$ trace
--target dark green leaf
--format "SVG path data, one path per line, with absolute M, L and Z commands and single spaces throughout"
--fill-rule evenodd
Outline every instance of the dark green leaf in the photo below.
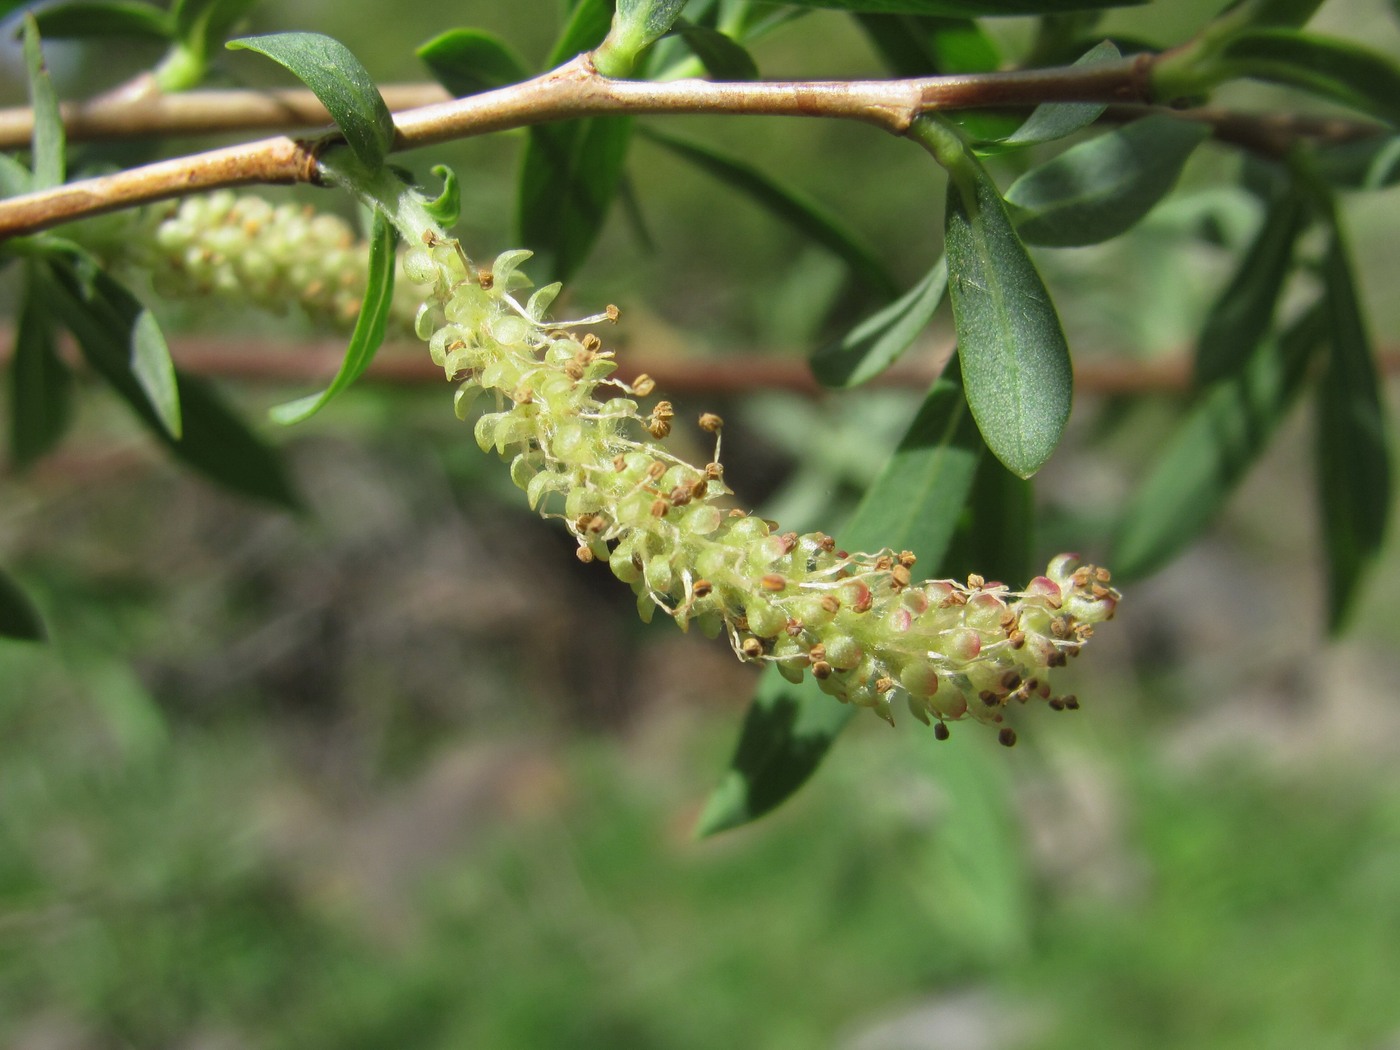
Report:
M 258 0 L 176 0 L 171 9 L 176 35 L 187 42 L 206 48 L 221 39 L 241 19 L 256 6 Z
M 270 414 L 276 422 L 287 425 L 303 421 L 313 415 L 363 374 L 383 340 L 392 304 L 395 259 L 394 250 L 395 237 L 393 227 L 382 211 L 375 210 L 370 242 L 369 272 L 360 311 L 339 371 L 331 383 L 324 391 L 275 407 Z
M 395 131 L 392 117 L 372 78 L 356 57 L 339 41 L 319 33 L 291 32 L 241 38 L 228 42 L 229 49 L 248 49 L 264 55 L 284 66 L 310 88 L 330 114 L 358 159 L 373 173 L 382 168 L 394 141 Z
M 992 180 L 978 166 L 974 183 L 964 194 L 955 178 L 949 181 L 945 241 L 950 277 L 950 292 L 962 370 L 969 403 L 988 447 L 1007 467 L 1022 478 L 1034 474 L 1055 449 L 1069 415 L 1072 396 L 1072 371 L 1066 342 L 1049 293 L 1021 243 Z
M 459 183 L 454 171 L 445 165 L 435 165 L 432 169 L 432 173 L 443 181 L 443 188 L 438 197 L 425 205 L 431 218 L 441 226 L 449 228 L 456 224 L 460 214 L 461 196 Z
M 826 386 L 847 388 L 861 385 L 885 370 L 924 332 L 946 293 L 948 281 L 947 261 L 941 257 L 924 278 L 902 297 L 861 322 L 841 338 L 818 349 L 811 358 L 812 371 L 818 380 Z
M 1367 138 L 1330 147 L 1316 151 L 1314 168 L 1320 176 L 1330 184 L 1346 188 L 1373 190 L 1387 188 L 1400 180 L 1400 136 L 1375 135 Z
M 1016 477 L 993 456 L 985 455 L 980 458 L 970 494 L 940 571 L 941 576 L 964 578 L 973 573 L 1015 586 L 1033 576 L 1034 502 L 1034 481 Z
M 46 632 L 38 610 L 24 592 L 8 573 L 0 569 L 0 637 L 26 641 L 46 641 Z
M 1308 224 L 1309 210 L 1306 202 L 1298 192 L 1287 191 L 1276 198 L 1265 215 L 1255 240 L 1245 254 L 1236 273 L 1210 310 L 1196 348 L 1195 365 L 1196 384 L 1204 386 L 1238 370 L 1268 335 L 1283 286 L 1292 269 L 1294 244 Z
M 463 97 L 528 79 L 529 73 L 522 60 L 501 38 L 481 30 L 464 28 L 450 30 L 432 39 L 418 48 L 417 55 L 425 63 L 436 80 L 456 97 Z
M 1077 145 L 1020 177 L 1008 190 L 1005 198 L 1017 208 L 1017 227 L 1025 242 L 1062 247 L 1097 243 L 1119 235 L 1140 220 L 1172 188 L 1191 153 L 1211 134 L 1207 125 L 1160 114 L 1140 120 Z
M 746 49 L 730 37 L 714 29 L 681 21 L 677 23 L 674 31 L 701 62 L 712 78 L 723 81 L 744 81 L 757 79 L 760 74 L 755 61 Z
M 1246 32 L 1234 37 L 1222 48 L 1221 55 L 1234 73 L 1298 87 L 1376 116 L 1393 124 L 1400 122 L 1400 68 L 1385 55 L 1347 41 L 1285 29 L 1269 29 Z
M 1017 131 L 1004 140 L 1004 144 L 1021 146 L 1051 141 L 1065 137 L 1094 123 L 1107 107 L 1103 104 L 1091 103 L 1046 103 L 1037 107 Z M 1119 50 L 1111 41 L 1105 40 L 1098 44 L 1076 61 L 1074 66 L 1089 66 L 1122 58 Z
M 155 5 L 137 0 L 80 0 L 42 9 L 35 16 L 43 37 L 54 39 L 108 37 L 141 38 L 166 41 L 172 38 L 173 28 L 168 14 Z
M 54 446 L 67 428 L 71 412 L 71 374 L 55 352 L 55 325 L 45 271 L 35 266 L 30 266 L 16 332 L 15 346 L 11 366 L 11 455 L 15 466 L 23 470 Z
M 1340 630 L 1353 610 L 1360 586 L 1379 553 L 1384 539 L 1391 501 L 1391 470 L 1381 383 L 1341 234 L 1338 230 L 1324 262 L 1323 272 L 1331 352 L 1317 388 L 1318 473 L 1324 542 L 1328 558 L 1329 628 Z
M 797 189 L 781 184 L 744 160 L 727 155 L 706 145 L 670 135 L 648 127 L 642 132 L 646 137 L 689 161 L 730 186 L 743 192 L 773 215 L 836 254 L 850 266 L 855 276 L 879 294 L 892 298 L 899 294 L 899 285 L 876 252 L 845 226 L 835 214 Z
M 902 14 L 967 17 L 1002 16 L 1056 13 L 1091 9 L 1139 6 L 1148 0 L 784 0 L 800 7 L 825 8 L 872 14 Z
M 1283 26 L 1300 27 L 1307 23 L 1321 5 L 1322 0 L 1238 0 L 1225 9 L 1231 11 L 1249 4 L 1249 25 L 1258 27 L 1271 26 Z
M 628 117 L 606 117 L 531 127 L 524 152 L 520 178 L 518 224 L 521 241 L 536 252 L 536 267 L 550 280 L 568 280 L 582 264 L 596 242 L 620 184 L 633 124 Z
M 574 6 L 569 19 L 550 53 L 547 63 L 550 67 L 557 66 L 582 53 L 596 48 L 606 36 L 611 26 L 613 14 L 613 0 L 580 0 Z
M 857 14 L 855 18 L 880 54 L 890 72 L 898 77 L 910 77 L 980 72 L 998 68 L 1000 57 L 996 45 L 976 22 L 972 20 L 901 15 Z
M 206 384 L 176 373 L 176 387 L 183 423 L 180 440 L 173 439 L 131 369 L 131 334 L 141 309 L 117 283 L 99 271 L 86 273 L 82 259 L 59 258 L 51 261 L 56 283 L 54 292 L 60 308 L 56 315 L 73 334 L 90 365 L 133 409 L 138 417 L 181 459 L 208 478 L 242 494 L 267 500 L 292 510 L 300 505 L 277 453 L 254 435 Z
M 936 573 L 955 529 L 984 447 L 967 410 L 955 362 L 933 387 L 894 455 L 865 495 L 850 522 L 840 532 L 840 540 L 852 549 L 910 549 Z M 747 823 L 781 804 L 807 780 L 854 712 L 820 691 L 810 676 L 799 685 L 791 685 L 774 670 L 767 671 L 744 723 L 729 771 L 709 799 L 697 825 L 697 834 L 708 835 Z
M 1320 305 L 1313 307 L 1281 337 L 1258 346 L 1241 371 L 1211 385 L 1173 435 L 1163 453 L 1133 497 L 1117 528 L 1112 559 L 1115 575 L 1123 579 L 1141 577 L 1157 570 L 1190 545 L 1214 518 L 1230 494 L 1266 446 L 1267 442 L 1301 391 L 1311 353 L 1327 335 L 1327 319 Z
M 32 189 L 41 190 L 61 185 L 65 178 L 66 137 L 57 101 L 42 52 L 40 36 L 34 17 L 26 13 L 23 24 L 23 49 L 27 67 L 33 120 L 32 143 Z

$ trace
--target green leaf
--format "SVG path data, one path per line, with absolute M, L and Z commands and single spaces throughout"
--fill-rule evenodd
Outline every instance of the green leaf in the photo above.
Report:
M 67 428 L 71 414 L 72 376 L 55 351 L 55 324 L 45 270 L 30 265 L 16 332 L 15 347 L 11 364 L 10 393 L 11 454 L 15 467 L 24 469 L 53 447 Z
M 1257 347 L 1241 371 L 1211 385 L 1171 438 L 1161 456 L 1133 497 L 1116 528 L 1112 561 L 1116 577 L 1126 580 L 1153 573 L 1190 545 L 1211 522 L 1259 454 L 1300 393 L 1312 351 L 1327 337 L 1327 318 L 1320 305 L 1312 308 L 1280 337 Z
M 682 157 L 731 187 L 744 193 L 775 217 L 831 251 L 847 263 L 856 277 L 880 295 L 892 298 L 898 295 L 900 286 L 878 254 L 826 207 L 795 188 L 781 184 L 746 161 L 723 153 L 708 146 L 647 127 L 641 132 L 646 138 Z
M 392 117 L 372 78 L 356 57 L 340 42 L 323 34 L 303 32 L 290 32 L 240 38 L 226 44 L 229 49 L 248 49 L 264 55 L 285 67 L 310 88 L 330 114 L 358 159 L 372 172 L 382 168 L 394 141 L 395 131 Z
M 462 28 L 447 31 L 420 46 L 416 52 L 438 82 L 456 97 L 461 98 L 527 79 L 530 74 L 523 61 L 501 38 L 482 30 Z
M 712 78 L 723 81 L 745 81 L 758 79 L 759 71 L 756 62 L 746 49 L 729 36 L 715 29 L 682 21 L 677 22 L 673 32 L 682 39 L 693 54 L 698 58 Z
M 1274 26 L 1300 27 L 1307 23 L 1321 5 L 1322 0 L 1238 0 L 1226 8 L 1227 12 L 1248 6 L 1248 24 L 1255 27 Z
M 183 461 L 210 479 L 244 495 L 266 500 L 292 510 L 300 505 L 277 453 L 254 435 L 206 384 L 176 373 L 176 396 L 181 409 L 181 438 L 174 438 L 131 369 L 131 339 L 142 308 L 123 288 L 103 272 L 85 273 L 82 259 L 55 258 L 51 260 L 58 317 L 73 334 L 91 367 L 132 407 L 138 417 Z
M 1249 76 L 1301 88 L 1393 123 L 1400 122 L 1400 68 L 1385 55 L 1347 41 L 1286 29 L 1266 29 L 1241 33 L 1228 41 L 1221 49 L 1220 56 L 1234 75 Z
M 41 190 L 61 185 L 65 178 L 65 166 L 66 138 L 57 100 L 43 56 L 39 31 L 33 16 L 26 13 L 23 24 L 23 48 L 28 74 L 30 99 L 33 113 L 32 152 L 32 189 Z
M 856 14 L 855 18 L 878 52 L 891 73 L 902 78 L 987 71 L 999 67 L 1000 57 L 996 45 L 974 20 L 878 14 Z
M 1191 153 L 1211 134 L 1207 125 L 1157 114 L 1077 145 L 1023 175 L 1007 191 L 1006 200 L 1016 206 L 1019 232 L 1026 242 L 1061 247 L 1098 243 L 1121 234 L 1135 224 L 1172 188 Z
M 950 294 L 968 402 L 987 445 L 1002 463 L 1022 478 L 1034 474 L 1054 450 L 1069 416 L 1072 397 L 1072 372 L 1068 348 L 1050 295 L 1015 231 L 994 183 L 973 161 L 973 185 L 964 193 L 957 178 L 949 179 L 945 239 L 950 277 Z
M 789 4 L 810 8 L 822 8 L 873 14 L 903 14 L 966 17 L 988 17 L 1058 13 L 1090 9 L 1140 6 L 1148 0 L 784 0 Z
M 1245 254 L 1235 275 L 1212 306 L 1198 341 L 1195 358 L 1195 378 L 1197 385 L 1204 386 L 1238 370 L 1268 335 L 1283 287 L 1293 266 L 1294 245 L 1308 224 L 1309 208 L 1301 194 L 1290 190 L 1278 196 L 1269 207 L 1254 241 Z
M 612 0 L 580 0 L 573 8 L 569 19 L 549 55 L 547 65 L 551 67 L 557 66 L 582 53 L 596 48 L 610 31 L 613 14 Z
M 1092 124 L 1102 115 L 1107 106 L 1096 103 L 1045 103 L 1038 106 L 1015 132 L 1003 141 L 1004 145 L 1024 146 L 1051 141 L 1063 138 Z M 1104 40 L 1079 58 L 1073 65 L 1082 67 L 1120 59 L 1122 54 L 1112 41 Z
M 24 165 L 8 154 L 0 153 L 0 198 L 8 198 L 29 192 L 32 186 L 32 174 Z
M 1400 136 L 1386 135 L 1375 135 L 1367 138 L 1317 150 L 1314 155 L 1314 170 L 1329 184 L 1345 188 L 1369 190 L 1388 188 L 1400 180 Z
M 958 523 L 962 505 L 971 486 L 983 446 L 966 405 L 955 361 L 933 386 L 900 445 L 840 533 L 840 540 L 852 549 L 911 549 L 935 574 Z M 821 693 L 810 676 L 795 686 L 770 669 L 764 676 L 741 731 L 729 770 L 709 799 L 697 824 L 697 834 L 704 836 L 744 824 L 772 810 L 796 791 L 818 766 L 835 738 L 853 715 L 852 709 Z
M 812 371 L 819 382 L 831 387 L 846 388 L 857 386 L 869 381 L 895 362 L 926 328 L 944 297 L 948 283 L 947 259 L 941 257 L 924 277 L 904 295 L 861 322 L 839 339 L 818 349 L 811 358 Z
M 992 454 L 980 457 L 970 494 L 940 571 L 940 576 L 964 578 L 973 573 L 1014 586 L 1034 576 L 1034 482 L 1011 473 Z
M 395 259 L 394 248 L 395 239 L 393 226 L 381 211 L 375 210 L 369 243 L 370 252 L 368 277 L 360 311 L 339 371 L 325 391 L 274 407 L 270 416 L 280 424 L 289 425 L 303 421 L 313 415 L 363 374 L 383 340 L 392 304 Z
M 47 636 L 40 614 L 30 599 L 8 573 L 0 569 L 0 637 L 24 641 L 45 641 Z
M 173 25 L 167 13 L 155 5 L 137 0 L 79 0 L 42 9 L 35 14 L 39 29 L 44 37 L 52 39 L 77 39 L 103 37 L 140 38 L 167 41 L 173 38 Z
M 1338 228 L 1323 264 L 1326 312 L 1332 348 L 1317 388 L 1318 477 L 1324 541 L 1328 562 L 1328 618 L 1330 630 L 1341 630 L 1354 608 L 1360 586 L 1381 551 L 1391 504 L 1391 473 L 1384 406 L 1373 347 L 1365 325 L 1342 234 Z
M 230 31 L 233 26 L 256 6 L 258 0 L 175 0 L 171 12 L 177 36 L 206 50 Z
M 616 12 L 607 37 L 595 55 L 595 63 L 600 72 L 609 76 L 628 76 L 641 52 L 670 31 L 687 0 L 616 0 Z
M 177 440 L 181 434 L 181 414 L 174 368 L 169 349 L 159 325 L 152 313 L 143 307 L 137 314 L 131 328 L 131 346 L 130 365 L 132 373 L 148 398 L 163 426 Z
M 459 183 L 454 171 L 446 165 L 435 165 L 432 169 L 432 173 L 443 181 L 443 189 L 438 197 L 426 203 L 425 207 L 433 220 L 445 227 L 452 227 L 460 217 L 461 195 Z

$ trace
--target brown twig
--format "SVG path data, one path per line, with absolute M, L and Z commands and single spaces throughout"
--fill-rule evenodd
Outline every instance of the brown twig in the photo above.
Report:
M 588 55 L 581 55 L 555 70 L 522 83 L 462 99 L 416 108 L 397 114 L 394 150 L 405 150 L 496 131 L 573 118 L 619 114 L 713 114 L 818 117 L 860 121 L 902 135 L 917 116 L 925 112 L 1058 101 L 1150 102 L 1150 56 L 1093 66 L 886 81 L 722 82 L 687 80 L 664 83 L 610 79 L 597 73 Z M 316 151 L 334 138 L 312 144 L 279 137 L 164 162 L 0 201 L 0 239 L 35 232 L 91 215 L 222 186 L 316 181 Z

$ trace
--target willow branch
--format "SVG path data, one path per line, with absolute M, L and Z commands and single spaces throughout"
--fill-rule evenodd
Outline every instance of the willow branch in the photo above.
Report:
M 724 82 L 689 80 L 661 83 L 612 79 L 599 75 L 585 54 L 553 71 L 515 85 L 461 99 L 412 109 L 395 115 L 395 150 L 407 150 L 487 133 L 560 120 L 609 115 L 710 114 L 815 117 L 861 121 L 901 136 L 920 114 L 931 111 L 1059 102 L 1151 103 L 1150 78 L 1151 56 L 1091 66 L 884 81 Z M 215 188 L 263 183 L 318 182 L 317 153 L 337 140 L 333 133 L 314 141 L 272 138 L 77 182 L 0 202 L 0 239 L 33 232 L 100 213 Z

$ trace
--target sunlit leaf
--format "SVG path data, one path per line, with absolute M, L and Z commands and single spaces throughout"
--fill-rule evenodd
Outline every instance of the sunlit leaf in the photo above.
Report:
M 1006 200 L 1016 206 L 1017 229 L 1027 243 L 1065 247 L 1097 243 L 1119 235 L 1131 227 L 1171 190 L 1190 155 L 1211 134 L 1207 125 L 1160 114 L 1137 121 L 1074 146 L 1019 178 L 1007 191 Z
M 1331 349 L 1317 388 L 1318 478 L 1325 550 L 1328 558 L 1329 628 L 1339 631 L 1353 610 L 1360 586 L 1381 550 L 1391 505 L 1391 471 L 1385 412 L 1372 343 L 1367 332 L 1345 246 L 1338 229 L 1324 261 L 1325 298 Z
M 33 190 L 39 190 L 61 185 L 65 177 L 66 137 L 57 101 L 42 51 L 39 31 L 33 15 L 26 15 L 23 24 L 23 48 L 28 74 L 30 99 L 33 115 L 32 148 Z
M 382 211 L 375 210 L 369 242 L 369 271 L 358 317 L 339 370 L 329 386 L 324 391 L 272 408 L 270 415 L 277 423 L 288 425 L 303 421 L 316 413 L 363 374 L 383 341 L 392 305 L 395 260 L 394 249 L 395 237 L 393 227 Z
M 418 48 L 417 55 L 425 63 L 436 80 L 456 97 L 464 97 L 527 79 L 529 72 L 523 61 L 509 45 L 495 35 L 478 29 L 462 28 L 446 31 Z
M 994 182 L 978 167 L 973 185 L 964 190 L 950 178 L 946 213 L 945 242 L 950 278 L 950 294 L 967 397 L 986 444 L 1013 473 L 1026 478 L 1036 472 L 1055 449 L 1070 412 L 1073 382 L 1068 349 L 1051 297 L 1014 229 Z
M 381 169 L 394 142 L 395 130 L 391 114 L 369 73 L 354 55 L 339 41 L 319 33 L 291 32 L 239 38 L 228 43 L 229 49 L 247 49 L 262 54 L 285 67 L 305 84 L 325 107 L 359 160 L 372 172 Z
M 1327 317 L 1321 306 L 1314 306 L 1281 337 L 1258 346 L 1240 371 L 1212 384 L 1169 439 L 1165 449 L 1132 498 L 1121 519 L 1114 539 L 1112 562 L 1116 576 L 1127 580 L 1155 572 L 1196 540 L 1213 519 L 1262 451 L 1301 391 L 1311 353 L 1327 336 Z
M 1022 146 L 1051 141 L 1065 137 L 1094 123 L 1106 109 L 1106 105 L 1095 103 L 1045 103 L 1038 106 L 1018 129 L 1002 142 L 1006 145 Z M 1096 45 L 1075 62 L 1075 66 L 1083 67 L 1119 59 L 1122 55 L 1112 41 L 1105 40 Z
M 821 383 L 834 387 L 854 387 L 869 381 L 890 366 L 924 332 L 946 293 L 948 281 L 947 259 L 940 257 L 928 274 L 903 296 L 862 321 L 839 339 L 818 349 L 811 358 L 812 372 Z
M 678 137 L 647 127 L 643 132 L 646 138 L 680 156 L 735 189 L 744 193 L 774 216 L 833 252 L 849 265 L 856 277 L 880 294 L 889 297 L 899 295 L 899 285 L 877 253 L 852 231 L 830 210 L 798 189 L 781 183 L 746 161 L 726 154 L 707 145 Z
M 920 568 L 938 576 L 943 555 L 957 526 L 984 447 L 966 405 L 955 361 L 930 391 L 900 445 L 837 538 L 851 550 L 910 549 L 918 556 Z M 729 771 L 709 799 L 697 825 L 697 834 L 707 835 L 744 824 L 768 812 L 787 799 L 809 778 L 853 713 L 851 708 L 820 692 L 810 675 L 795 686 L 770 669 L 764 676 L 741 731 Z

